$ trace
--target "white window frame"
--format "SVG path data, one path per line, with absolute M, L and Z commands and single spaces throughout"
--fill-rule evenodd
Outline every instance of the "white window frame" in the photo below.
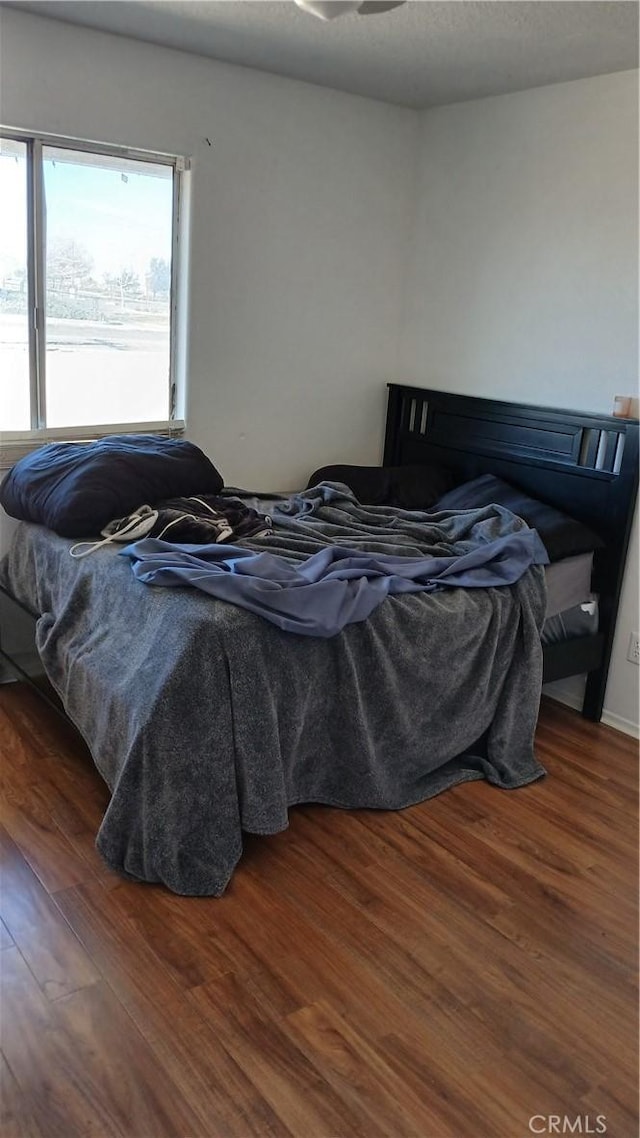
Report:
M 27 150 L 27 294 L 28 313 L 30 402 L 31 425 L 29 431 L 2 431 L 0 438 L 0 469 L 6 469 L 21 456 L 49 441 L 87 441 L 111 434 L 143 432 L 178 435 L 184 432 L 185 421 L 177 416 L 178 408 L 184 405 L 184 371 L 186 326 L 184 277 L 186 269 L 184 251 L 187 247 L 187 182 L 190 163 L 188 158 L 0 126 L 0 137 L 25 143 Z M 46 426 L 45 239 L 44 177 L 42 150 L 49 146 L 170 166 L 173 172 L 172 245 L 170 299 L 169 397 L 169 418 L 164 420 L 50 428 Z

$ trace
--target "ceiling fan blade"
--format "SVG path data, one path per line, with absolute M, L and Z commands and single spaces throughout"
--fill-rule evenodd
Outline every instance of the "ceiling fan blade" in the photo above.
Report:
M 295 4 L 301 9 L 317 17 L 322 20 L 330 20 L 334 18 L 356 12 L 359 6 L 359 0 L 294 0 Z
M 361 3 L 358 9 L 358 15 L 363 15 L 381 13 L 394 9 L 404 4 L 407 0 L 365 0 L 365 2 Z

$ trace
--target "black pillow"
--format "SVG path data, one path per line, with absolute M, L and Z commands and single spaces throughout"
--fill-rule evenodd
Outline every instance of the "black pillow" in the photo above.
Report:
M 349 486 L 360 503 L 368 505 L 386 505 L 408 510 L 428 510 L 444 492 L 454 485 L 454 477 L 447 468 L 433 465 L 412 465 L 396 467 L 373 467 L 350 465 L 331 465 L 319 469 L 312 474 L 306 486 L 311 487 L 322 481 L 341 482 Z
M 200 493 L 218 494 L 224 485 L 222 477 L 204 453 L 195 445 L 183 439 L 146 435 L 113 435 L 88 443 L 56 443 L 45 445 L 18 461 L 9 472 L 0 487 L 0 503 L 8 514 L 17 519 L 42 524 L 62 536 L 78 539 L 96 534 L 113 519 L 127 515 L 143 504 L 153 505 L 162 499 Z
M 384 505 L 388 503 L 390 487 L 390 478 L 388 470 L 382 467 L 347 465 L 328 465 L 315 471 L 309 478 L 307 488 L 315 486 L 322 482 L 339 482 L 347 485 L 360 503 L 370 505 Z
M 455 479 L 452 471 L 445 467 L 437 465 L 422 465 L 417 464 L 388 468 L 390 476 L 390 489 L 389 504 L 407 510 L 430 510 L 441 496 L 455 485 Z
M 592 531 L 580 522 L 549 505 L 532 498 L 523 491 L 490 474 L 486 474 L 459 486 L 447 493 L 438 500 L 434 509 L 455 511 L 482 507 L 493 504 L 501 505 L 525 520 L 530 527 L 536 529 L 547 550 L 551 563 L 565 558 L 591 552 L 604 546 L 604 542 Z

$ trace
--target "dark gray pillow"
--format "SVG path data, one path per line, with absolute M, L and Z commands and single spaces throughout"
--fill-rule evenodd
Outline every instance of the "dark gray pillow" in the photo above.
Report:
M 315 486 L 322 482 L 339 482 L 348 486 L 360 503 L 370 505 L 387 505 L 390 487 L 389 471 L 382 467 L 336 464 L 326 466 L 315 471 L 310 477 L 307 484 L 307 488 Z
M 349 465 L 330 465 L 319 469 L 312 474 L 306 486 L 311 487 L 322 481 L 341 482 L 349 486 L 360 503 L 368 505 L 386 505 L 408 510 L 428 510 L 444 492 L 454 485 L 454 477 L 447 468 L 434 465 L 411 465 L 396 467 L 380 467 Z
M 88 443 L 58 443 L 45 445 L 17 462 L 8 473 L 0 488 L 0 504 L 11 517 L 41 524 L 62 536 L 73 538 L 94 536 L 113 519 L 125 516 L 143 504 L 153 505 L 163 499 L 198 494 L 218 494 L 223 486 L 223 478 L 203 452 L 188 440 L 150 435 L 113 435 Z
M 454 511 L 484 507 L 493 504 L 501 505 L 523 519 L 532 528 L 536 529 L 547 550 L 551 563 L 565 558 L 591 552 L 604 547 L 604 542 L 592 531 L 580 522 L 549 505 L 531 497 L 523 491 L 490 474 L 486 474 L 461 485 L 440 497 L 433 509 Z
M 424 511 L 431 509 L 442 495 L 455 485 L 456 480 L 451 470 L 446 467 L 433 464 L 415 465 L 387 468 L 390 475 L 390 489 L 389 504 L 403 509 Z

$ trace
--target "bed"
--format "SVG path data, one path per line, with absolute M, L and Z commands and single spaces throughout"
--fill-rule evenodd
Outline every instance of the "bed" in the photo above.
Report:
M 495 471 L 589 523 L 606 542 L 594 559 L 600 599 L 600 631 L 542 649 L 540 638 L 545 612 L 543 570 L 535 564 L 507 588 L 457 589 L 392 597 L 365 619 L 326 641 L 287 633 L 250 612 L 189 589 L 152 589 L 133 579 L 129 562 L 110 547 L 79 565 L 68 557 L 70 542 L 34 525 L 20 526 L 12 553 L 2 568 L 3 650 L 26 677 L 31 665 L 13 655 L 4 630 L 18 615 L 34 633 L 38 660 L 45 664 L 46 682 L 86 740 L 112 795 L 96 844 L 115 870 L 141 881 L 159 881 L 180 894 L 221 895 L 242 853 L 242 832 L 269 834 L 286 828 L 288 808 L 300 802 L 321 802 L 345 808 L 399 809 L 462 782 L 483 777 L 505 790 L 523 786 L 543 774 L 532 749 L 542 679 L 589 672 L 584 714 L 599 718 L 635 492 L 638 438 L 637 423 L 485 401 L 394 385 L 390 386 L 384 465 L 440 462 L 456 471 L 457 480 Z M 411 524 L 367 534 L 372 518 L 346 495 L 319 507 L 314 522 L 280 519 L 275 548 L 298 562 L 320 546 L 359 534 L 363 545 L 403 554 L 418 547 Z

